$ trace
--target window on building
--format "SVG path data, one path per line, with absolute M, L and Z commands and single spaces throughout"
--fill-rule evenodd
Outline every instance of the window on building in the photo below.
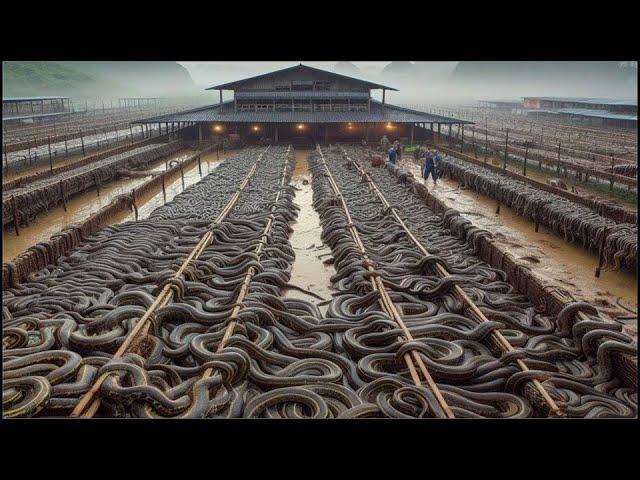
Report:
M 328 81 L 315 81 L 314 84 L 314 89 L 317 90 L 330 90 L 331 83 Z
M 301 80 L 293 80 L 291 86 L 291 90 L 298 91 L 305 91 L 312 90 L 313 88 L 313 81 Z
M 308 102 L 294 102 L 294 111 L 311 111 L 312 109 L 312 105 Z

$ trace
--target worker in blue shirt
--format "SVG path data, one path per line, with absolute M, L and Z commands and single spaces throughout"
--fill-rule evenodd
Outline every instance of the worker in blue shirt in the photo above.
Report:
M 435 180 L 441 176 L 440 161 L 441 163 L 442 158 L 438 150 L 436 150 L 434 154 L 434 167 L 435 171 L 434 182 L 435 185 Z
M 434 153 L 429 148 L 426 154 L 424 167 L 423 170 L 423 177 L 425 181 L 428 180 L 429 175 L 431 175 L 433 179 L 435 186 L 437 179 L 435 168 Z
M 388 150 L 388 154 L 390 163 L 394 164 L 395 166 L 397 153 L 394 147 L 392 147 Z

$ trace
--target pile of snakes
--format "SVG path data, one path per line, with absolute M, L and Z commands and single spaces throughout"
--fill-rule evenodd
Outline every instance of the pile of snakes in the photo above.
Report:
M 483 195 L 488 196 L 513 209 L 520 215 L 532 221 L 546 226 L 569 242 L 580 242 L 586 249 L 598 251 L 605 235 L 603 257 L 605 264 L 615 269 L 625 268 L 633 271 L 637 262 L 637 225 L 626 223 L 618 223 L 602 216 L 587 207 L 554 194 L 537 189 L 525 183 L 451 157 L 447 157 L 441 161 L 441 170 L 442 174 L 457 181 Z
M 143 145 L 132 150 L 128 150 L 103 159 L 98 162 L 85 165 L 34 181 L 26 185 L 3 190 L 2 206 L 3 210 L 3 225 L 14 221 L 13 215 L 15 208 L 22 223 L 30 221 L 39 213 L 46 211 L 53 206 L 63 202 L 67 197 L 94 187 L 110 182 L 119 175 L 119 171 L 125 167 L 135 167 L 147 164 L 167 155 L 174 153 L 182 148 L 182 142 L 176 141 L 168 143 Z
M 551 415 L 531 385 L 540 381 L 567 417 L 634 417 L 637 413 L 637 394 L 614 377 L 611 364 L 613 354 L 635 352 L 636 345 L 615 326 L 602 322 L 590 306 L 576 303 L 553 318 L 536 311 L 526 298 L 513 292 L 501 273 L 473 257 L 474 239 L 486 234 L 454 214 L 441 218 L 428 211 L 413 192 L 399 185 L 386 170 L 370 172 L 408 221 L 412 230 L 428 247 L 432 255 L 421 257 L 396 224 L 388 208 L 383 208 L 340 151 L 314 154 L 310 159 L 315 207 L 321 216 L 323 241 L 331 248 L 337 274 L 332 279 L 337 290 L 324 315 L 315 303 L 286 296 L 295 255 L 289 239 L 298 210 L 290 180 L 295 164 L 291 147 L 245 148 L 143 220 L 112 225 L 100 230 L 58 261 L 3 292 L 3 416 L 8 417 L 225 418 L 357 418 L 542 417 Z M 370 289 L 375 276 L 399 311 L 411 335 L 411 341 L 381 306 L 381 291 Z M 435 387 L 416 385 L 402 358 L 417 356 L 431 373 Z M 460 284 L 491 320 L 480 325 L 450 289 Z M 488 337 L 498 328 L 516 349 L 501 356 Z M 363 259 L 349 231 L 357 230 L 370 257 Z M 429 273 L 435 265 L 444 265 L 454 274 L 443 280 Z M 465 229 L 468 241 L 459 241 L 449 229 Z M 332 188 L 328 170 L 341 190 L 340 198 Z M 347 203 L 351 218 L 339 206 L 341 198 Z M 576 318 L 578 310 L 590 316 L 587 322 Z M 525 373 L 516 366 L 524 360 L 530 368 Z M 171 292 L 170 300 L 161 302 L 163 292 Z
M 632 178 L 637 177 L 637 165 L 629 164 L 624 164 L 622 165 L 617 165 L 613 167 L 613 173 L 630 177 Z
M 545 415 L 544 406 L 526 384 L 537 378 L 568 417 L 636 416 L 637 394 L 635 389 L 623 387 L 612 375 L 611 354 L 615 351 L 636 355 L 637 345 L 615 325 L 598 319 L 595 309 L 586 304 L 574 303 L 554 317 L 536 311 L 527 298 L 514 292 L 502 272 L 480 262 L 474 255 L 476 239 L 481 235 L 488 235 L 454 212 L 447 212 L 442 219 L 426 209 L 421 199 L 409 188 L 401 187 L 388 171 L 370 168 L 368 173 L 391 203 L 385 207 L 349 161 L 339 152 L 330 152 L 321 158 L 311 158 L 314 187 L 314 205 L 320 213 L 324 240 L 332 249 L 337 273 L 333 279 L 340 292 L 330 305 L 324 322 L 330 322 L 336 345 L 345 356 L 357 362 L 359 376 L 368 383 L 356 392 L 367 405 L 349 411 L 344 416 L 403 416 L 440 417 L 443 411 L 434 400 L 434 391 L 413 384 L 402 357 L 412 350 L 418 352 L 455 417 L 524 417 Z M 408 341 L 396 323 L 378 307 L 380 292 L 372 290 L 369 280 L 372 275 L 380 276 L 414 340 Z M 489 320 L 483 323 L 476 321 L 469 308 L 451 291 L 453 284 L 460 285 Z M 425 256 L 417 249 L 392 215 L 391 209 L 398 211 L 417 239 L 428 247 L 429 255 Z M 510 353 L 500 354 L 488 338 L 489 332 L 498 328 L 514 348 Z M 345 227 L 354 224 L 369 257 L 365 259 Z M 443 279 L 432 273 L 436 265 L 444 265 L 453 274 Z M 460 227 L 467 231 L 466 241 L 461 242 L 450 232 Z M 523 359 L 530 368 L 526 373 L 518 370 L 516 358 Z M 331 171 L 340 193 L 332 190 L 327 170 Z M 366 158 L 359 149 L 350 149 L 349 156 Z M 350 218 L 341 207 L 339 194 L 347 202 Z M 588 321 L 576 319 L 578 310 L 587 315 Z

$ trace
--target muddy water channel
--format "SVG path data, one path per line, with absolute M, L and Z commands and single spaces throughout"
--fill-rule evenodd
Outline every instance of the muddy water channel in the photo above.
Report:
M 20 235 L 16 236 L 12 227 L 3 229 L 3 262 L 9 261 L 33 245 L 48 239 L 66 226 L 83 220 L 109 203 L 112 199 L 118 195 L 130 193 L 132 189 L 149 180 L 151 176 L 136 178 L 123 178 L 101 186 L 99 197 L 95 188 L 75 196 L 67 201 L 67 212 L 61 205 L 39 215 L 31 225 L 20 229 Z M 139 219 L 144 219 L 156 208 L 163 204 L 162 189 L 158 190 L 137 198 Z M 204 176 L 214 170 L 223 159 L 231 155 L 233 151 L 220 152 L 219 158 L 215 151 L 201 156 L 202 172 Z M 196 150 L 183 150 L 178 153 L 149 164 L 147 171 L 164 171 L 167 163 L 173 160 L 181 161 L 194 154 Z M 168 202 L 182 190 L 182 179 L 179 171 L 166 180 L 166 194 Z M 196 162 L 184 169 L 185 188 L 200 180 L 198 166 Z M 134 212 L 126 211 L 120 213 L 112 218 L 110 223 L 116 223 L 134 219 Z
M 507 251 L 529 267 L 538 276 L 571 292 L 576 299 L 590 302 L 599 308 L 603 314 L 612 317 L 626 313 L 618 307 L 618 302 L 637 311 L 637 277 L 631 273 L 622 271 L 602 271 L 600 278 L 593 276 L 598 262 L 597 254 L 583 249 L 580 245 L 569 244 L 542 225 L 536 234 L 533 224 L 502 204 L 498 215 L 496 212 L 497 202 L 468 189 L 462 189 L 456 181 L 448 179 L 439 179 L 435 188 L 430 178 L 426 184 L 430 192 L 448 206 L 457 210 L 476 225 L 493 233 L 495 241 Z M 407 162 L 402 165 L 412 172 L 416 177 L 420 177 L 420 167 L 414 163 Z M 629 331 L 634 334 L 638 331 L 636 321 L 627 325 Z
M 319 215 L 313 208 L 311 180 L 311 173 L 308 166 L 307 159 L 312 150 L 296 150 L 296 164 L 291 183 L 297 189 L 294 201 L 300 208 L 296 222 L 292 224 L 293 231 L 290 240 L 296 256 L 291 273 L 291 284 L 313 293 L 327 300 L 331 298 L 331 294 L 334 290 L 331 286 L 330 277 L 336 273 L 332 265 L 324 265 L 322 262 L 330 257 L 331 250 L 323 244 L 321 237 L 321 228 Z M 317 304 L 322 302 L 322 300 L 295 289 L 289 289 L 286 293 L 287 297 L 301 298 Z

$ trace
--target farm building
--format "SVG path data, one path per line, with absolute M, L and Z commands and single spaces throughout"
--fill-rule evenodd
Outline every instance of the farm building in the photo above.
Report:
M 515 110 L 522 109 L 522 100 L 478 100 L 478 106 L 486 108 L 490 108 L 500 110 L 504 110 L 511 111 Z
M 524 97 L 523 105 L 529 115 L 542 118 L 561 119 L 569 120 L 573 122 L 594 125 L 637 128 L 637 100 L 628 100 L 622 99 L 618 100 L 591 98 L 543 97 Z
M 247 143 L 267 139 L 275 142 L 300 140 L 306 143 L 317 141 L 358 140 L 376 141 L 385 134 L 394 138 L 405 138 L 410 142 L 427 138 L 431 131 L 439 132 L 442 125 L 463 125 L 471 122 L 427 113 L 391 105 L 386 102 L 387 91 L 397 91 L 395 88 L 307 66 L 301 64 L 296 66 L 228 83 L 212 86 L 206 90 L 219 90 L 219 103 L 213 105 L 172 114 L 139 120 L 138 124 L 165 124 L 165 128 L 178 126 L 195 125 L 199 139 L 226 133 L 238 133 Z M 373 100 L 371 90 L 382 90 L 381 101 Z M 223 91 L 232 91 L 232 100 L 223 101 Z

